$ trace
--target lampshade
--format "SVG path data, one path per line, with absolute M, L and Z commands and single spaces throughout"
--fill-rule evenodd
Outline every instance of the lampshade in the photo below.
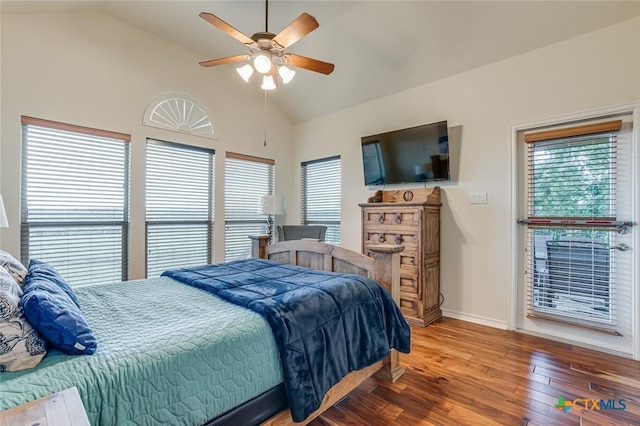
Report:
M 278 68 L 278 72 L 282 80 L 283 84 L 286 84 L 292 80 L 296 72 L 287 67 L 283 65 Z
M 263 82 L 261 88 L 264 90 L 272 90 L 276 88 L 277 87 L 274 80 L 273 76 L 269 75 L 270 76 L 263 76 Z
M 256 55 L 254 59 L 253 63 L 255 70 L 260 73 L 264 74 L 270 71 L 272 64 L 271 57 L 271 53 L 267 51 L 262 51 Z
M 248 83 L 254 72 L 263 73 L 261 87 L 264 90 L 273 90 L 277 88 L 280 82 L 285 85 L 292 80 L 296 73 L 295 71 L 285 65 L 285 60 L 277 56 L 274 56 L 270 50 L 262 50 L 254 55 L 250 61 L 242 66 L 236 68 L 236 70 L 243 80 Z
M 236 70 L 241 77 L 242 77 L 244 81 L 248 83 L 250 78 L 254 72 L 253 67 L 250 66 L 252 65 L 246 64 L 244 66 L 236 68 Z
M 260 214 L 273 215 L 280 215 L 284 213 L 282 206 L 281 199 L 273 195 L 264 195 L 266 196 L 261 196 L 260 201 Z
M 0 196 L 0 227 L 4 228 L 9 227 L 9 226 L 3 201 L 2 196 L 1 194 Z

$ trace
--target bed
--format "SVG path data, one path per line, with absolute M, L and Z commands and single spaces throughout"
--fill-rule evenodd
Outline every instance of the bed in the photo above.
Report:
M 260 315 L 210 294 L 206 290 L 178 282 L 172 278 L 162 277 L 129 282 L 77 288 L 76 292 L 88 323 L 93 327 L 99 343 L 99 350 L 92 356 L 71 356 L 52 350 L 36 369 L 2 374 L 0 381 L 0 411 L 73 386 L 77 387 L 91 424 L 269 424 L 303 424 L 311 420 L 375 373 L 391 381 L 397 380 L 402 374 L 397 351 L 391 351 L 389 356 L 348 374 L 329 389 L 316 409 L 300 423 L 294 423 L 283 389 L 283 366 L 280 361 L 278 344 L 267 320 Z M 369 277 L 383 285 L 397 299 L 399 288 L 399 246 L 381 246 L 373 248 L 374 258 L 316 241 L 290 241 L 269 245 L 267 236 L 252 237 L 254 257 L 284 264 Z

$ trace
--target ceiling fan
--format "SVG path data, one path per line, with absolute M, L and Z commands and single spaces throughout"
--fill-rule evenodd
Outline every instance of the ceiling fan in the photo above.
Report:
M 200 17 L 242 43 L 249 48 L 250 54 L 238 55 L 199 62 L 201 66 L 207 67 L 240 62 L 249 62 L 236 70 L 247 83 L 254 70 L 263 75 L 262 89 L 271 90 L 276 88 L 278 84 L 278 74 L 284 85 L 293 79 L 295 72 L 286 66 L 288 65 L 309 70 L 327 75 L 332 73 L 334 69 L 334 64 L 329 63 L 287 52 L 284 50 L 320 26 L 317 20 L 307 13 L 303 13 L 293 21 L 277 35 L 268 31 L 268 0 L 265 1 L 265 31 L 256 33 L 249 37 L 239 31 L 221 19 L 211 13 L 203 12 L 199 14 Z

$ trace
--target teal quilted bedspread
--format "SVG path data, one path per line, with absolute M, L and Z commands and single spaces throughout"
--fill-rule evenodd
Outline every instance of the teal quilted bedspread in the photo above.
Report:
M 202 290 L 179 283 L 169 278 L 163 277 L 105 285 L 82 287 L 76 289 L 82 310 L 98 341 L 98 351 L 93 355 L 70 356 L 51 350 L 36 369 L 0 374 L 0 411 L 73 386 L 77 387 L 92 425 L 199 425 L 258 395 L 282 382 L 282 371 L 276 345 L 268 323 L 258 314 L 226 302 Z

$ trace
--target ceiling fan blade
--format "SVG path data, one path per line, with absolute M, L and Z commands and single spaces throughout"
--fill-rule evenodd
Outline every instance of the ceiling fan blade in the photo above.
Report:
M 287 64 L 293 66 L 303 68 L 309 70 L 327 75 L 331 74 L 334 69 L 334 64 L 329 63 L 306 57 L 294 54 L 287 54 Z
M 248 55 L 237 55 L 233 56 L 204 61 L 199 63 L 202 67 L 209 67 L 244 61 L 248 60 L 251 57 Z
M 303 13 L 278 34 L 272 40 L 284 48 L 288 47 L 299 40 L 312 31 L 319 27 L 317 20 L 312 16 L 306 13 Z
M 255 42 L 252 39 L 239 31 L 221 19 L 214 15 L 210 13 L 205 12 L 201 12 L 199 15 L 200 17 L 218 28 L 239 41 L 244 44 L 251 44 Z

